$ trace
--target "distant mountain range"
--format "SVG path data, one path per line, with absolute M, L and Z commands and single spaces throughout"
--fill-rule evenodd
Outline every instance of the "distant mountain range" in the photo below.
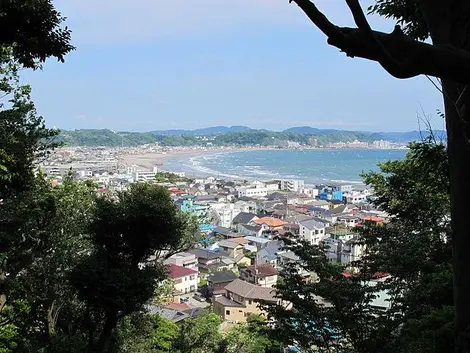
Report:
M 215 126 L 211 127 L 189 130 L 180 129 L 152 131 L 155 135 L 196 135 L 207 136 L 225 133 L 240 132 L 246 132 L 254 129 L 252 129 L 246 126 L 233 126 L 229 127 L 225 126 Z
M 404 132 L 379 132 L 353 131 L 333 129 L 321 129 L 308 126 L 300 126 L 298 127 L 293 127 L 283 130 L 284 133 L 293 133 L 309 135 L 325 135 L 344 132 L 349 133 L 358 133 L 370 136 L 371 139 L 380 140 L 385 140 L 397 143 L 405 143 L 421 139 L 421 138 L 429 136 L 429 133 L 425 131 L 420 132 L 416 130 Z M 208 136 L 230 133 L 249 132 L 261 131 L 268 132 L 274 132 L 274 131 L 263 129 L 255 129 L 245 126 L 215 126 L 205 128 L 190 130 L 181 129 L 167 130 L 160 130 L 152 131 L 153 134 L 158 135 L 185 135 Z M 433 132 L 436 137 L 440 139 L 445 139 L 446 132 L 442 130 L 435 130 Z
M 128 146 L 137 146 L 147 144 L 157 143 L 163 146 L 273 146 L 284 147 L 294 144 L 301 146 L 327 146 L 332 143 L 341 142 L 349 142 L 357 140 L 371 143 L 377 140 L 385 140 L 396 143 L 407 143 L 411 141 L 420 140 L 430 134 L 426 132 L 413 131 L 405 132 L 374 132 L 352 131 L 329 129 L 320 129 L 306 126 L 289 128 L 283 131 L 274 131 L 250 128 L 245 126 L 216 126 L 202 129 L 190 130 L 170 130 L 146 132 L 118 132 L 107 129 L 84 129 L 69 131 L 62 131 L 57 140 L 71 146 L 105 146 L 109 147 Z M 433 132 L 437 139 L 445 140 L 445 131 L 438 130 Z

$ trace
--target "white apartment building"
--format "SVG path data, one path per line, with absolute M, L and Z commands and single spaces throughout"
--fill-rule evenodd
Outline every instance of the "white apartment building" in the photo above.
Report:
M 319 190 L 316 188 L 304 188 L 302 192 L 304 194 L 312 198 L 314 198 L 318 197 L 319 193 Z
M 366 201 L 368 196 L 372 195 L 371 194 L 369 190 L 365 189 L 366 190 L 360 191 L 355 190 L 345 193 L 344 196 L 346 199 L 347 203 L 354 204 L 362 203 Z
M 305 187 L 304 180 L 291 179 L 287 179 L 285 180 L 281 180 L 280 186 L 281 190 L 284 190 L 294 192 L 302 192 Z
M 240 207 L 233 203 L 214 203 L 210 205 L 211 209 L 217 214 L 218 218 L 218 225 L 223 227 L 230 228 L 232 225 L 232 220 L 242 211 Z
M 326 227 L 324 223 L 318 222 L 313 219 L 307 219 L 307 220 L 299 222 L 299 236 L 308 242 L 313 245 L 319 245 L 321 241 L 325 238 L 325 231 Z
M 157 167 L 153 167 L 153 170 L 151 171 L 136 171 L 132 173 L 132 174 L 134 181 L 143 181 L 143 182 L 155 180 L 155 177 L 158 171 Z
M 252 198 L 261 197 L 266 197 L 270 191 L 271 190 L 266 187 L 242 187 L 237 189 L 238 195 L 238 197 L 254 197 Z

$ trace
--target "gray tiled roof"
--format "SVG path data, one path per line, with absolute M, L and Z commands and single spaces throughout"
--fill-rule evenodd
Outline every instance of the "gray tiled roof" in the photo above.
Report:
M 318 222 L 312 218 L 312 219 L 307 220 L 299 222 L 299 224 L 300 224 L 308 229 L 312 230 L 313 229 L 321 229 L 325 228 L 325 224 L 323 223 Z
M 242 212 L 233 218 L 232 223 L 236 224 L 237 223 L 248 223 L 253 220 L 253 218 L 257 217 L 256 215 L 252 213 Z
M 214 299 L 214 301 L 226 307 L 245 307 L 245 305 L 238 303 L 224 296 L 219 296 Z
M 274 301 L 278 301 L 275 297 L 275 292 L 273 288 L 268 288 L 257 286 L 239 279 L 236 279 L 225 287 L 226 290 L 241 296 L 241 297 L 250 299 L 259 300 Z
M 220 271 L 216 272 L 210 276 L 208 277 L 208 281 L 215 284 L 229 282 L 234 280 L 238 278 L 237 277 L 236 274 L 232 271 L 227 270 L 225 271 Z

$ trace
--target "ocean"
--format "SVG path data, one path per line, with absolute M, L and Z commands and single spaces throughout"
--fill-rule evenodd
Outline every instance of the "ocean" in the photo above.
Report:
M 361 182 L 360 174 L 364 171 L 378 171 L 377 163 L 390 160 L 403 159 L 407 150 L 361 149 L 311 149 L 309 150 L 262 150 L 210 153 L 189 157 L 178 157 L 164 162 L 164 169 L 172 171 L 184 171 L 187 176 L 211 176 L 228 179 L 267 180 L 289 178 L 303 179 L 308 185 L 327 181 L 344 182 Z

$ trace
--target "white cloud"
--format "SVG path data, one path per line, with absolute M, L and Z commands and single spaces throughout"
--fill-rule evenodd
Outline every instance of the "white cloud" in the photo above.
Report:
M 259 26 L 311 26 L 308 19 L 295 4 L 289 4 L 288 0 L 131 0 L 56 0 L 55 4 L 58 10 L 68 17 L 68 24 L 73 29 L 74 40 L 79 45 L 85 43 L 131 42 L 153 40 L 162 38 L 209 34 L 213 34 L 254 25 Z M 344 0 L 316 0 L 316 4 L 330 17 L 342 25 L 351 25 L 351 18 Z M 366 7 L 369 0 L 362 6 Z

